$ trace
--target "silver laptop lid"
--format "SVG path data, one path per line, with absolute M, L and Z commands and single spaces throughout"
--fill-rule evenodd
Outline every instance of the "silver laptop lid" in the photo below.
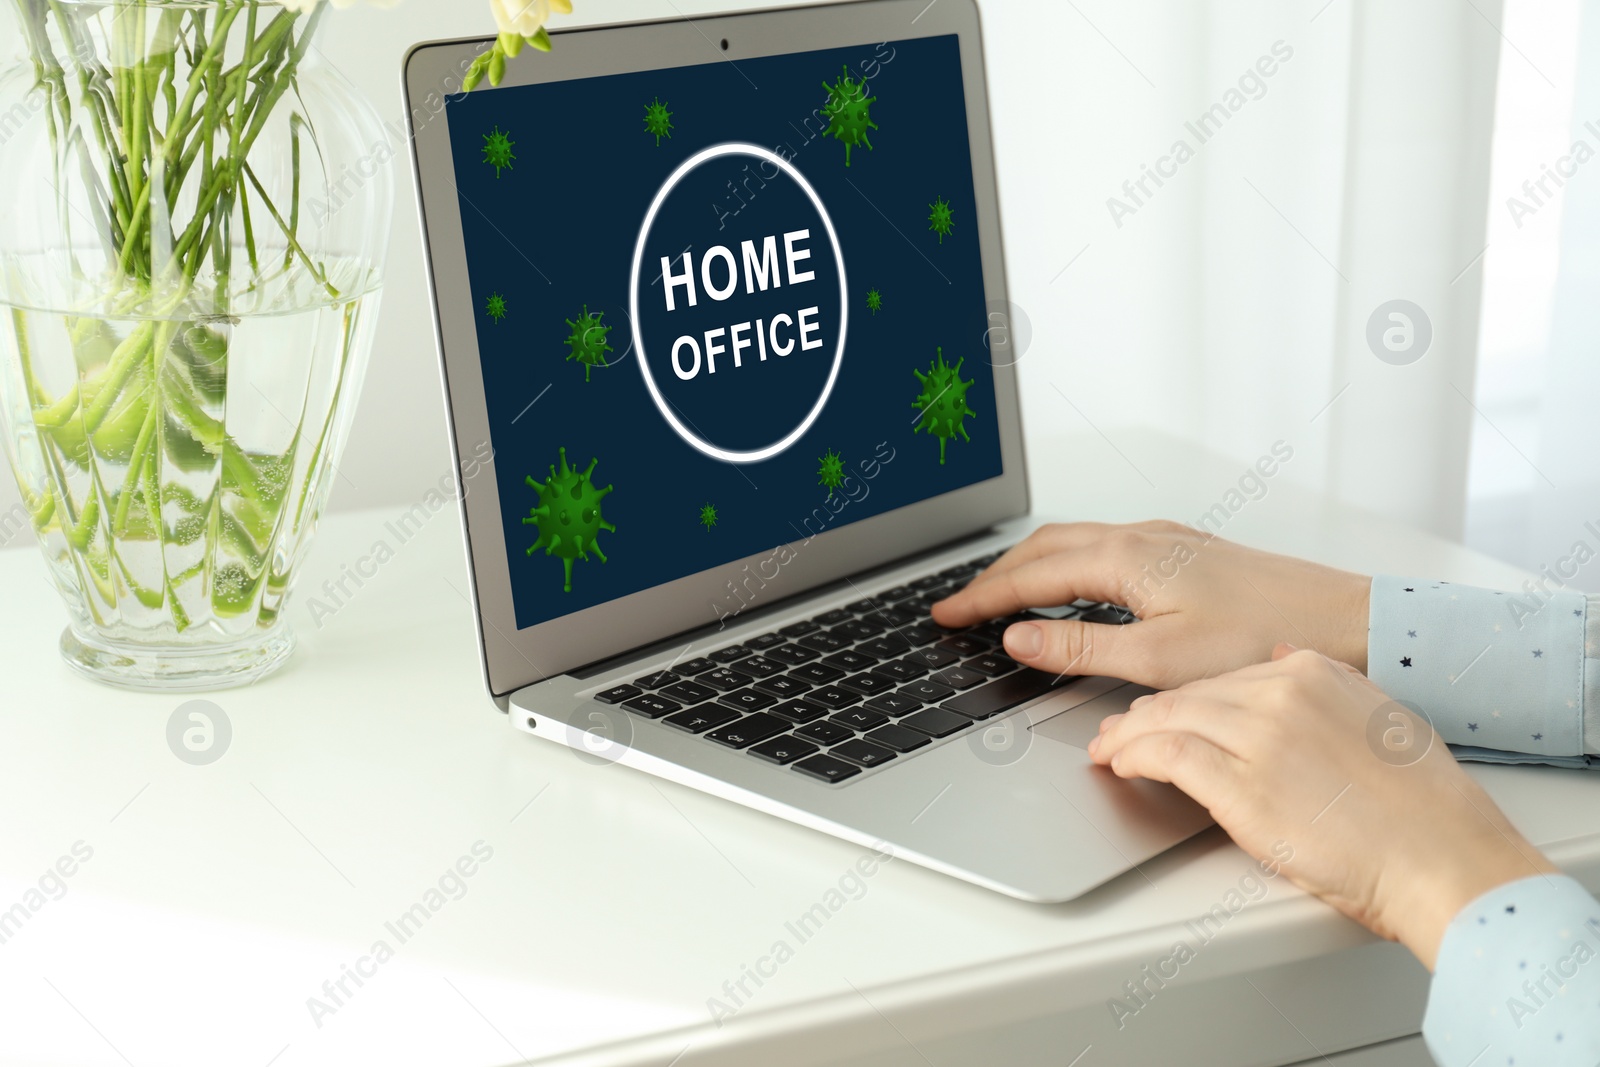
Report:
M 519 57 L 499 88 L 456 92 L 483 40 L 419 45 L 403 68 L 415 164 L 487 683 L 495 696 L 987 528 L 1028 509 L 978 16 L 973 0 L 870 0 L 853 3 L 561 33 L 552 54 Z

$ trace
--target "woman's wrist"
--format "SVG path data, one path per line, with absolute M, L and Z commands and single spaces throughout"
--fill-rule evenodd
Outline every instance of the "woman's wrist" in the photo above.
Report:
M 1365 674 L 1367 669 L 1371 588 L 1372 580 L 1368 576 L 1350 573 L 1340 575 L 1343 580 L 1337 609 L 1334 617 L 1341 622 L 1334 658 L 1349 664 Z
M 1561 873 L 1553 863 L 1512 829 L 1485 825 L 1484 832 L 1493 837 L 1474 835 L 1475 839 L 1460 839 L 1444 854 L 1425 858 L 1419 856 L 1397 890 L 1396 898 L 1382 909 L 1381 926 L 1403 944 L 1432 972 L 1442 940 L 1451 923 L 1475 900 L 1501 886 L 1535 876 Z

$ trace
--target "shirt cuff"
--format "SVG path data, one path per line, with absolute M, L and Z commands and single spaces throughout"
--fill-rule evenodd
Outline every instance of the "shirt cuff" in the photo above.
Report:
M 1479 749 L 1554 757 L 1581 757 L 1586 750 L 1584 729 L 1589 616 L 1586 596 L 1569 591 L 1508 593 L 1442 582 L 1380 575 L 1373 579 L 1370 598 L 1368 676 L 1396 700 L 1423 713 L 1446 743 Z
M 1452 921 L 1441 941 L 1423 1025 L 1423 1037 L 1439 1067 L 1521 1064 L 1545 1067 L 1595 1067 L 1600 1054 L 1600 903 L 1571 877 L 1548 874 L 1505 884 L 1474 900 Z

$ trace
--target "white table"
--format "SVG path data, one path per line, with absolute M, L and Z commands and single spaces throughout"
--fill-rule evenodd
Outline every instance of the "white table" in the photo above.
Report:
M 303 643 L 288 669 L 252 688 L 212 695 L 232 723 L 231 747 L 217 763 L 192 767 L 169 751 L 165 727 L 181 698 L 125 694 L 77 680 L 56 658 L 63 613 L 33 550 L 0 552 L 0 919 L 80 840 L 93 855 L 0 942 L 0 1065 L 502 1065 L 528 1060 L 575 1065 L 815 1064 L 1286 1064 L 1417 1032 L 1427 977 L 1410 958 L 1277 880 L 1118 1032 L 1106 1003 L 1251 868 L 1247 858 L 1214 830 L 1068 906 L 1028 906 L 900 862 L 887 864 L 767 981 L 725 1026 L 712 1026 L 706 1002 L 786 934 L 784 923 L 820 900 L 863 850 L 625 769 L 595 765 L 511 729 L 481 690 L 456 515 L 444 510 L 403 546 L 383 526 L 401 507 L 328 519 L 291 610 Z M 1162 439 L 1115 433 L 1032 438 L 1036 510 L 1072 517 L 1194 519 L 1246 469 Z M 1356 568 L 1419 572 L 1481 584 L 1520 584 L 1510 567 L 1298 492 L 1280 479 L 1230 521 L 1227 536 Z M 1593 888 L 1600 885 L 1600 775 L 1480 766 L 1474 772 L 1530 836 Z M 306 597 L 383 537 L 397 555 L 320 629 L 311 622 Z M 403 944 L 388 928 L 481 840 L 493 853 Z M 1417 1063 L 1415 1042 L 1338 1063 Z M 322 986 L 359 965 L 370 974 L 335 1005 Z M 394 952 L 384 963 L 361 962 L 382 939 Z M 314 1021 L 308 997 L 336 1008 Z

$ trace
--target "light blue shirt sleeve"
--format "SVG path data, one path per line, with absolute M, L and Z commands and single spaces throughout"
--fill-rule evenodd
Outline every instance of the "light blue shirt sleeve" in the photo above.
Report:
M 1466 906 L 1447 929 L 1439 949 L 1423 1025 L 1424 1041 L 1439 1067 L 1590 1067 L 1600 1063 L 1600 903 L 1575 880 L 1560 876 L 1533 876 L 1496 888 Z
M 1396 700 L 1422 711 L 1459 758 L 1503 763 L 1550 763 L 1564 767 L 1600 767 L 1600 725 L 1600 657 L 1590 619 L 1600 629 L 1600 614 L 1583 594 L 1564 590 L 1509 593 L 1435 581 L 1379 575 L 1371 583 L 1368 660 L 1368 676 Z

